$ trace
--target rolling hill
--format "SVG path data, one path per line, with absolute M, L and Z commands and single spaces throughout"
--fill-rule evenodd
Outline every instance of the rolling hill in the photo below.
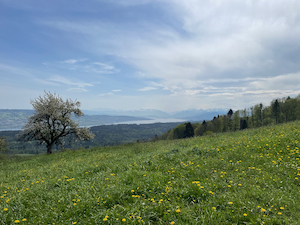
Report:
M 31 224 L 221 224 L 298 224 L 300 220 L 299 207 L 300 198 L 299 131 L 300 121 L 278 125 L 208 136 L 177 140 L 130 144 L 110 147 L 95 147 L 78 151 L 70 151 L 48 155 L 0 160 L 0 224 L 26 223 Z

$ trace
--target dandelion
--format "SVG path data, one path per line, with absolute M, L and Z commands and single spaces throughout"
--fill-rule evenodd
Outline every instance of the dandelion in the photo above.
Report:
M 177 214 L 178 213 L 182 211 L 179 209 L 176 210 Z
M 108 220 L 106 216 L 103 220 L 103 221 L 107 221 Z
M 248 215 L 245 213 L 242 215 L 246 217 Z
M 212 207 L 213 210 L 216 210 L 216 207 Z
M 172 225 L 176 223 L 173 221 L 169 223 Z
M 19 223 L 20 221 L 19 220 L 15 220 L 14 223 Z
M 276 213 L 279 215 L 282 215 L 282 213 L 280 212 Z
M 28 220 L 25 218 L 22 219 L 23 223 L 24 222 Z
M 229 202 L 228 204 L 233 204 L 233 202 Z
M 281 210 L 285 209 L 283 208 L 285 207 L 280 207 Z
M 122 222 L 126 222 L 126 219 L 124 218 L 123 217 Z
M 72 224 L 77 224 L 77 222 L 73 222 Z
M 5 208 L 4 207 L 3 211 L 7 211 L 9 209 Z

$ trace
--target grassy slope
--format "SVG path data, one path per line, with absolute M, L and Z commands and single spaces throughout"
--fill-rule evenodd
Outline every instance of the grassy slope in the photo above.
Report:
M 49 155 L 43 155 L 11 162 L 0 162 L 0 224 L 12 224 L 16 222 L 34 224 L 189 224 L 298 224 L 300 220 L 300 203 L 299 130 L 300 122 L 219 135 L 212 137 L 208 137 L 169 141 L 100 148 Z

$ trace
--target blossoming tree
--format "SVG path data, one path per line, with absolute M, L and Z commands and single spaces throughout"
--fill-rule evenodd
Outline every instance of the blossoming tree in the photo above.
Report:
M 51 94 L 50 92 L 45 92 L 44 96 L 40 96 L 37 98 L 31 101 L 31 103 L 35 111 L 35 112 L 29 119 L 23 130 L 19 135 L 19 140 L 24 141 L 28 141 L 35 140 L 42 144 L 46 144 L 48 154 L 51 154 L 52 152 L 53 145 L 62 145 L 65 138 L 68 137 L 70 142 L 75 139 L 84 140 L 88 140 L 94 138 L 94 135 L 86 128 L 79 128 L 79 124 L 72 120 L 71 116 L 79 117 L 84 115 L 80 109 L 80 102 L 75 100 L 68 99 L 65 101 L 60 97 L 55 94 Z

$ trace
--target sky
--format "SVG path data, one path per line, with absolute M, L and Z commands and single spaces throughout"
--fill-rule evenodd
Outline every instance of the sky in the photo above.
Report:
M 268 105 L 273 99 L 290 96 L 295 98 L 300 92 L 300 0 L 226 0 L 93 0 L 81 1 L 53 0 L 49 1 L 37 0 L 16 1 L 12 0 L 0 0 L 0 109 L 31 109 L 30 100 L 44 94 L 44 91 L 55 93 L 64 98 L 76 99 L 81 102 L 81 108 L 87 110 L 103 109 L 126 110 L 153 109 L 169 112 L 185 110 L 190 108 L 201 109 L 223 108 L 242 109 L 261 103 Z

